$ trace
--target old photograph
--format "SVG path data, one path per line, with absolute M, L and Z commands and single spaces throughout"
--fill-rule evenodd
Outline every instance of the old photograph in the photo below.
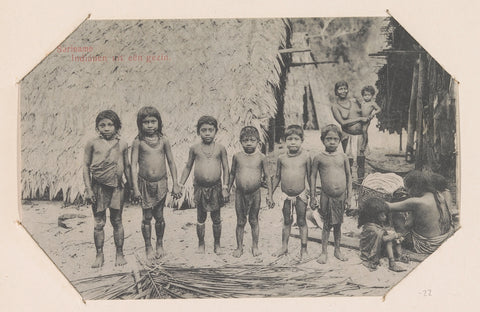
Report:
M 459 83 L 392 16 L 370 17 L 264 18 L 103 20 L 87 18 L 19 82 L 21 224 L 85 300 L 118 299 L 339 297 L 352 296 L 383 296 L 455 234 L 460 225 L 458 106 Z

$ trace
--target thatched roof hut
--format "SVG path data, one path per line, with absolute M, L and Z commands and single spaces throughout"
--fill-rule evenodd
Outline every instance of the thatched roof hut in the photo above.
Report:
M 214 115 L 219 121 L 218 141 L 224 144 L 230 156 L 238 149 L 238 134 L 243 125 L 254 125 L 266 136 L 270 119 L 275 116 L 277 105 L 273 90 L 279 83 L 283 65 L 278 49 L 286 47 L 290 29 L 287 21 L 279 19 L 211 19 L 205 20 L 130 20 L 119 21 L 86 20 L 59 46 L 64 49 L 53 51 L 20 82 L 20 89 L 22 170 L 21 174 L 22 198 L 36 198 L 48 195 L 50 199 L 60 196 L 70 203 L 83 193 L 82 169 L 83 149 L 87 140 L 95 135 L 95 117 L 101 110 L 112 109 L 118 113 L 123 123 L 121 135 L 130 144 L 137 134 L 136 115 L 139 108 L 148 105 L 157 107 L 162 115 L 165 133 L 170 139 L 179 172 L 185 164 L 189 147 L 197 138 L 195 126 L 197 119 L 203 114 Z M 79 52 L 65 51 L 68 47 L 90 47 Z M 147 56 L 156 56 L 155 61 L 147 61 Z M 141 60 L 128 58 L 141 55 Z

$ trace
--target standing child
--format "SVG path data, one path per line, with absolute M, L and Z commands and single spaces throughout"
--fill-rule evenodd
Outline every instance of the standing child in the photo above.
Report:
M 163 211 L 168 190 L 167 181 L 167 173 L 166 163 L 167 161 L 172 178 L 173 188 L 173 192 L 175 196 L 179 192 L 177 181 L 177 169 L 173 158 L 170 144 L 168 140 L 162 133 L 162 122 L 160 114 L 156 108 L 152 107 L 142 107 L 137 114 L 137 124 L 139 133 L 133 142 L 131 155 L 132 161 L 132 179 L 134 198 L 135 203 L 141 202 L 143 215 L 141 228 L 145 243 L 146 253 L 147 259 L 152 260 L 154 257 L 159 258 L 165 255 L 163 247 L 163 237 L 165 229 L 165 223 L 163 215 Z M 151 241 L 151 224 L 152 216 L 155 220 L 156 244 L 156 252 L 154 256 Z
M 128 181 L 129 177 L 128 147 L 126 142 L 120 140 L 118 133 L 121 127 L 121 122 L 117 114 L 110 110 L 105 110 L 98 114 L 95 121 L 96 129 L 100 136 L 88 141 L 85 147 L 83 177 L 86 188 L 86 202 L 91 203 L 94 216 L 95 225 L 94 230 L 94 239 L 96 250 L 96 258 L 92 266 L 94 269 L 103 266 L 104 262 L 104 255 L 103 251 L 104 241 L 104 228 L 106 221 L 106 210 L 110 207 L 110 220 L 113 227 L 114 242 L 116 247 L 116 257 L 115 266 L 125 265 L 126 261 L 123 254 L 124 232 L 122 221 L 122 215 L 124 200 L 124 196 L 123 173 Z
M 240 142 L 244 151 L 236 153 L 233 157 L 228 188 L 229 194 L 234 181 L 236 181 L 235 204 L 237 219 L 236 233 L 237 247 L 233 254 L 234 257 L 240 257 L 243 253 L 243 242 L 244 228 L 247 221 L 247 215 L 252 231 L 252 253 L 254 257 L 261 255 L 258 248 L 259 230 L 258 216 L 261 202 L 261 189 L 262 175 L 265 176 L 266 161 L 265 157 L 257 148 L 260 138 L 258 130 L 252 126 L 245 126 L 240 133 Z M 271 183 L 266 182 L 270 193 Z
M 280 156 L 277 161 L 277 166 L 276 173 L 273 179 L 272 191 L 269 200 L 273 204 L 273 193 L 280 182 L 283 195 L 283 214 L 284 222 L 282 232 L 282 248 L 273 255 L 280 256 L 288 253 L 288 242 L 291 230 L 291 226 L 293 221 L 293 211 L 295 208 L 301 239 L 301 244 L 300 259 L 307 257 L 307 248 L 308 228 L 306 223 L 307 199 L 306 179 L 310 186 L 310 171 L 311 163 L 309 155 L 301 149 L 304 137 L 303 129 L 298 125 L 291 125 L 286 128 L 285 137 L 286 146 L 288 150 L 286 154 Z
M 197 133 L 201 138 L 201 142 L 190 147 L 188 159 L 180 180 L 180 185 L 183 186 L 190 174 L 192 168 L 194 164 L 194 199 L 197 210 L 197 220 L 198 252 L 205 253 L 205 244 L 204 240 L 205 232 L 205 222 L 209 211 L 213 223 L 214 247 L 214 253 L 220 254 L 221 221 L 220 210 L 221 206 L 228 200 L 228 181 L 229 177 L 227 153 L 224 146 L 215 142 L 215 137 L 218 130 L 217 120 L 211 116 L 203 116 L 198 120 L 197 127 Z M 223 188 L 222 185 L 222 173 L 223 175 Z
M 314 157 L 312 165 L 311 187 L 311 205 L 312 209 L 316 209 L 317 205 L 315 196 L 317 172 L 320 173 L 321 186 L 320 213 L 324 222 L 322 234 L 322 252 L 317 261 L 322 264 L 327 263 L 327 250 L 330 231 L 333 226 L 334 234 L 334 256 L 343 262 L 348 259 L 342 255 L 340 248 L 341 234 L 341 226 L 343 222 L 343 216 L 345 208 L 348 208 L 351 200 L 352 190 L 350 167 L 347 156 L 342 152 L 337 149 L 342 138 L 342 131 L 335 125 L 331 124 L 324 127 L 321 132 L 321 139 L 325 147 L 324 151 Z
M 373 97 L 375 94 L 375 89 L 371 86 L 365 86 L 361 91 L 362 101 L 360 101 L 362 114 L 362 117 L 365 117 L 369 120 L 365 123 L 362 123 L 362 142 L 360 148 L 361 154 L 362 157 L 366 149 L 368 142 L 368 129 L 370 122 L 375 116 L 377 114 L 381 112 L 381 108 L 373 101 Z
M 400 242 L 401 236 L 394 231 L 387 231 L 385 225 L 387 218 L 388 207 L 385 201 L 379 198 L 372 197 L 363 202 L 360 209 L 358 223 L 358 228 L 362 227 L 362 231 L 360 235 L 360 256 L 366 266 L 371 270 L 375 270 L 379 264 L 381 257 L 388 256 L 389 262 L 389 269 L 396 272 L 401 272 L 406 270 L 398 265 L 395 261 L 401 261 L 405 263 L 409 262 L 408 257 L 402 254 L 402 250 Z

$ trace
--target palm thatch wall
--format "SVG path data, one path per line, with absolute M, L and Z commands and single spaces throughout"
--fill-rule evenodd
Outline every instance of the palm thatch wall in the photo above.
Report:
M 87 20 L 62 43 L 61 47 L 92 47 L 91 51 L 84 53 L 65 53 L 54 50 L 20 82 L 21 134 L 21 168 L 22 198 L 36 198 L 48 195 L 51 200 L 61 194 L 65 201 L 71 202 L 83 194 L 82 167 L 84 145 L 89 138 L 95 136 L 95 117 L 101 110 L 112 109 L 118 113 L 123 123 L 121 137 L 131 144 L 137 134 L 136 113 L 143 106 L 150 105 L 159 108 L 164 124 L 164 131 L 171 141 L 179 173 L 186 162 L 189 146 L 197 140 L 195 124 L 200 116 L 206 114 L 215 116 L 219 121 L 218 141 L 226 146 L 230 156 L 239 148 L 238 135 L 243 125 L 255 125 L 266 138 L 269 119 L 275 116 L 277 105 L 272 88 L 278 86 L 283 65 L 278 50 L 286 46 L 290 30 L 288 21 L 280 19 L 211 19 L 205 20 L 135 20 L 121 21 Z M 107 61 L 86 62 L 73 61 L 71 56 L 107 56 Z M 146 56 L 153 56 L 165 56 L 161 61 L 146 62 Z M 129 61 L 128 56 L 143 56 L 143 61 Z M 113 60 L 113 56 L 122 56 L 123 60 Z

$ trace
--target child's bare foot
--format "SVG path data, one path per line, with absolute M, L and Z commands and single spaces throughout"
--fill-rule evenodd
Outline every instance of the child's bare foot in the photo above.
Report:
M 406 271 L 406 269 L 400 266 L 395 262 L 390 262 L 389 266 L 389 270 L 396 272 L 401 272 Z
M 242 249 L 239 248 L 235 249 L 232 255 L 234 256 L 232 257 L 239 258 L 243 253 L 243 249 Z
M 325 253 L 321 253 L 317 260 L 318 263 L 321 264 L 326 264 L 327 262 L 327 254 Z
M 288 249 L 282 247 L 282 248 L 272 254 L 272 256 L 277 257 L 278 257 L 288 254 Z
M 165 249 L 164 251 L 163 246 L 157 246 L 156 249 L 155 257 L 158 259 L 159 259 L 165 256 L 166 254 Z
M 147 260 L 151 260 L 150 261 L 155 259 L 155 255 L 154 255 L 152 246 L 147 246 L 146 249 L 146 256 Z
M 205 254 L 205 244 L 199 244 L 198 249 L 197 247 L 197 252 L 195 253 L 201 254 Z
M 214 248 L 214 253 L 217 255 L 223 255 L 223 252 L 220 246 L 219 245 L 215 245 Z
M 104 254 L 102 253 L 97 253 L 96 258 L 94 262 L 91 267 L 94 268 L 98 268 L 103 266 L 104 262 Z
M 334 252 L 334 256 L 341 261 L 346 261 L 349 259 L 343 255 L 340 250 L 335 250 Z
M 116 257 L 115 266 L 122 266 L 126 264 L 127 264 L 127 262 L 122 252 L 117 252 Z
M 252 255 L 255 257 L 260 256 L 262 254 L 259 250 L 258 247 L 252 247 Z

